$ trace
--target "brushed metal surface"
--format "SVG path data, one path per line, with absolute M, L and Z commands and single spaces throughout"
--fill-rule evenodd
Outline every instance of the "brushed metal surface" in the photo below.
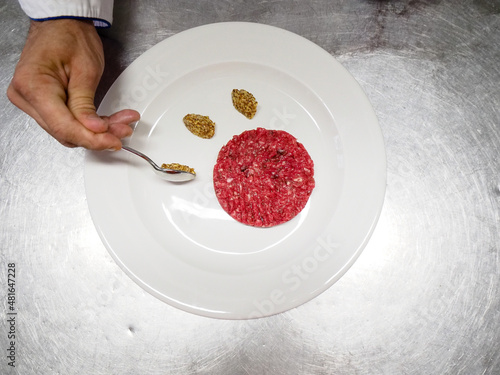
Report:
M 100 241 L 88 212 L 83 184 L 83 151 L 63 148 L 2 95 L 0 102 L 0 288 L 3 302 L 0 314 L 0 373 L 5 374 L 315 374 L 500 374 L 500 67 L 500 3 L 496 0 L 447 1 L 435 0 L 377 1 L 373 0 L 255 1 L 116 1 L 114 27 L 102 32 L 108 66 L 97 94 L 98 102 L 119 73 L 143 52 L 160 41 L 183 30 L 203 24 L 224 21 L 251 21 L 274 25 L 299 34 L 320 45 L 338 59 L 360 83 L 373 104 L 384 135 L 388 160 L 387 194 L 381 218 L 369 244 L 357 262 L 338 283 L 312 301 L 286 313 L 254 321 L 226 321 L 197 317 L 166 305 L 143 291 L 117 267 Z M 28 21 L 15 1 L 1 4 L 0 87 L 4 94 L 24 43 Z M 16 262 L 16 368 L 8 367 L 7 263 Z

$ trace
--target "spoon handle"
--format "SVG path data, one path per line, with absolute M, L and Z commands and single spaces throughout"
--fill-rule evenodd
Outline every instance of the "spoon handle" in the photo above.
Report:
M 152 160 L 147 156 L 140 152 L 130 147 L 126 146 L 122 146 L 122 150 L 123 149 L 136 155 L 142 158 L 151 164 L 155 169 L 160 170 L 162 169 Z

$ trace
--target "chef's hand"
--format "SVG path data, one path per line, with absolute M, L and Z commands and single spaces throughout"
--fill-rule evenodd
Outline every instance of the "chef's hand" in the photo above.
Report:
M 38 124 L 62 144 L 69 147 L 83 147 L 96 150 L 112 149 L 117 150 L 121 148 L 121 139 L 128 136 L 132 133 L 131 123 L 139 120 L 140 114 L 133 110 L 123 110 L 108 116 L 97 116 L 94 102 L 95 91 L 102 75 L 104 67 L 104 56 L 102 43 L 91 21 L 70 19 L 60 19 L 40 22 L 32 21 L 26 42 L 7 93 L 10 101 L 37 121 Z

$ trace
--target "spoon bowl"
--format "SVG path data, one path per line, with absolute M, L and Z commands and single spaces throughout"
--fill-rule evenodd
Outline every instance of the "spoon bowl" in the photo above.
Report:
M 142 158 L 145 160 L 153 167 L 155 174 L 164 180 L 174 182 L 182 182 L 189 181 L 195 178 L 197 174 L 179 169 L 163 168 L 158 166 L 154 161 L 144 154 L 128 146 L 122 146 L 122 149 L 125 150 Z

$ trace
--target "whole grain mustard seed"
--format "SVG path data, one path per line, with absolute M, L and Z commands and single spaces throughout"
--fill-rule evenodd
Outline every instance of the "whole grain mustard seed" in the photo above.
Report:
M 188 166 L 177 163 L 167 163 L 169 164 L 163 163 L 161 167 L 161 168 L 166 169 L 171 169 L 178 170 L 194 174 L 196 175 L 194 168 L 191 168 Z
M 195 135 L 201 138 L 208 139 L 213 137 L 215 132 L 215 123 L 208 117 L 210 116 L 205 116 L 197 114 L 187 114 L 183 119 L 183 121 L 188 130 Z
M 258 103 L 253 95 L 247 91 L 242 89 L 238 90 L 239 89 L 233 89 L 231 94 L 233 105 L 237 111 L 241 113 L 250 120 L 256 115 L 257 107 Z

